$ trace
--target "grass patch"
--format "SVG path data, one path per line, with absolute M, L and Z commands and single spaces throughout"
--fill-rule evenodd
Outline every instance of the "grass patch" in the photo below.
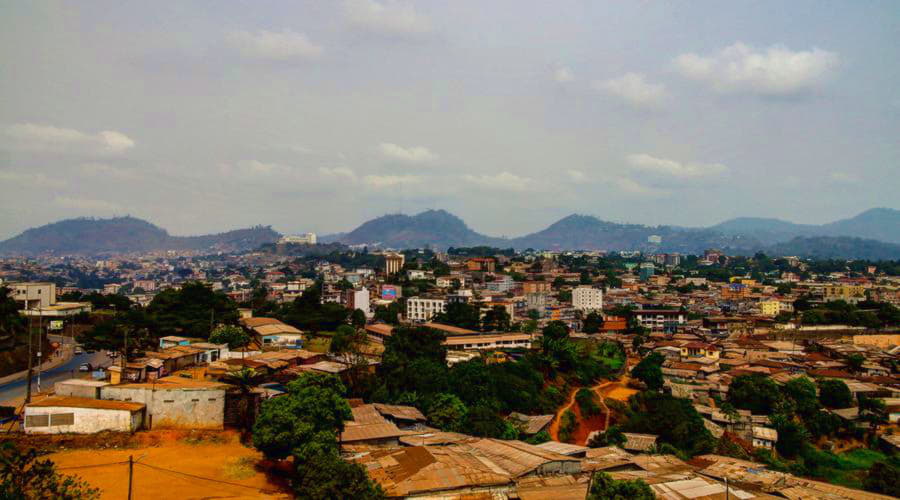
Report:
M 326 353 L 329 352 L 331 341 L 332 339 L 329 337 L 311 337 L 306 341 L 305 345 L 305 349 L 312 352 Z
M 256 474 L 255 467 L 256 460 L 252 457 L 246 456 L 248 457 L 241 457 L 230 461 L 224 468 L 224 475 L 232 479 L 240 480 L 247 479 L 254 476 Z

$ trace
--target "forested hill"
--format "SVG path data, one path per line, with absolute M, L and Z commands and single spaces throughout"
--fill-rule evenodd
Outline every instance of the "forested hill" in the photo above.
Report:
M 281 235 L 267 226 L 258 226 L 216 234 L 196 236 L 170 236 L 167 231 L 144 220 L 128 216 L 105 219 L 95 218 L 69 219 L 26 230 L 21 234 L 0 243 L 0 254 L 23 255 L 45 253 L 64 254 L 89 254 L 143 252 L 157 250 L 243 251 L 257 248 L 263 244 L 276 241 Z

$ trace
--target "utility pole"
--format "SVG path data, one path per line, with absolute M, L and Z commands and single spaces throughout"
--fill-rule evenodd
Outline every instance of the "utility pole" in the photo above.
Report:
M 37 356 L 38 373 L 37 376 L 37 389 L 39 393 L 41 390 L 41 383 L 42 365 L 43 359 L 42 354 L 43 342 L 43 331 L 42 312 L 42 308 L 38 307 L 39 317 L 39 322 Z
M 33 355 L 32 350 L 32 336 L 33 318 L 29 313 L 28 320 L 28 368 L 25 404 L 29 404 L 31 401 L 31 389 L 33 372 L 32 359 Z
M 129 455 L 129 461 L 128 463 L 129 467 L 128 490 L 128 500 L 132 500 L 132 494 L 133 472 L 133 466 L 134 462 L 133 459 L 133 455 Z

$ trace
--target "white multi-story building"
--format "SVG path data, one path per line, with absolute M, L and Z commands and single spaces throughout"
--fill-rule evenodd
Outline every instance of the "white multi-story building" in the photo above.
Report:
M 439 299 L 416 297 L 411 297 L 407 300 L 406 309 L 406 314 L 408 319 L 412 321 L 428 321 L 436 314 L 445 312 L 446 308 L 446 301 L 443 299 Z
M 572 300 L 573 308 L 584 311 L 601 310 L 603 306 L 603 294 L 602 290 L 596 288 L 585 286 L 576 287 L 572 292 Z
M 283 243 L 302 244 L 315 245 L 317 241 L 316 233 L 303 233 L 305 234 L 293 235 L 288 235 L 282 236 L 279 242 Z
M 369 318 L 373 316 L 370 307 L 370 296 L 368 289 L 362 286 L 360 289 L 345 290 L 345 305 L 350 309 L 358 309 L 362 310 L 366 317 Z

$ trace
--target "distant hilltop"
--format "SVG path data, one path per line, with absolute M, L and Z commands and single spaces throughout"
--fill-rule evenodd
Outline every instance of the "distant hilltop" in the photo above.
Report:
M 144 252 L 158 250 L 184 250 L 237 252 L 254 249 L 264 244 L 277 241 L 281 236 L 269 226 L 258 226 L 216 234 L 196 236 L 170 236 L 167 231 L 141 219 L 129 216 L 109 218 L 83 218 L 69 219 L 26 230 L 21 234 L 0 243 L 0 254 L 29 254 L 52 253 L 64 255 L 69 254 L 90 254 Z

